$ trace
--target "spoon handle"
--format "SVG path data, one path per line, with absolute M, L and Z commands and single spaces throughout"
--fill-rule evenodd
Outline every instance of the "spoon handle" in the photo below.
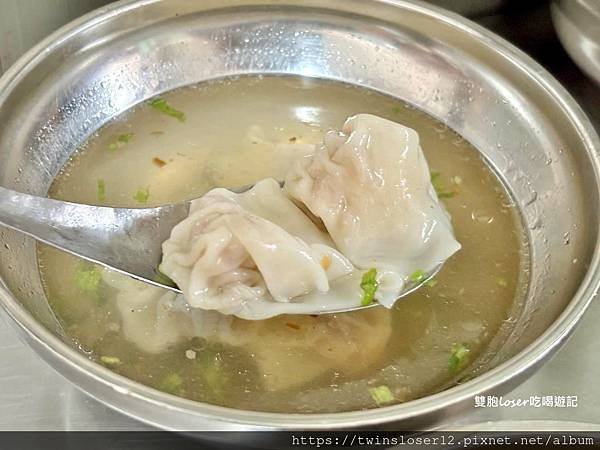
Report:
M 190 205 L 185 203 L 153 208 L 114 208 L 73 203 L 24 194 L 0 186 L 0 224 L 30 236 L 37 240 L 88 260 L 120 271 L 139 279 L 152 281 L 156 274 L 156 270 L 162 256 L 161 243 L 168 237 L 172 227 L 186 216 Z

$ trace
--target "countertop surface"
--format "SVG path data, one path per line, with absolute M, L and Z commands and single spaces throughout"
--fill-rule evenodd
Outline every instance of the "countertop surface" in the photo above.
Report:
M 4 312 L 0 311 L 0 424 L 0 430 L 149 430 L 148 426 L 114 411 L 85 395 L 43 362 L 36 354 L 20 341 Z M 526 400 L 548 396 L 577 397 L 577 407 L 526 406 L 522 407 L 476 407 L 474 398 L 472 411 L 457 422 L 456 426 L 486 422 L 536 420 L 582 422 L 596 424 L 600 431 L 600 385 L 596 382 L 600 377 L 600 361 L 598 357 L 597 344 L 600 340 L 600 304 L 596 301 L 590 307 L 573 335 L 563 348 L 531 378 L 506 396 L 504 400 Z M 583 75 L 564 52 L 552 29 L 546 4 L 540 3 L 533 10 L 504 12 L 494 16 L 478 17 L 477 21 L 511 40 L 547 67 L 582 105 L 600 131 L 600 102 L 599 87 Z

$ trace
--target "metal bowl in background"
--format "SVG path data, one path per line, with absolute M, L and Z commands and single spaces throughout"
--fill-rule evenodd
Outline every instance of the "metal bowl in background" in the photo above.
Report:
M 600 84 L 600 2 L 596 0 L 554 0 L 551 6 L 552 19 L 558 35 L 561 42 L 571 57 L 586 74 Z
M 94 9 L 109 3 L 112 0 L 59 0 L 41 1 L 1 0 L 2 13 L 0 17 L 0 74 L 9 68 L 26 50 L 53 31 L 64 24 Z
M 527 230 L 532 264 L 522 275 L 529 285 L 519 318 L 511 334 L 496 342 L 496 355 L 487 362 L 489 370 L 472 380 L 431 396 L 403 404 L 368 411 L 307 415 L 251 412 L 198 403 L 162 393 L 127 379 L 97 365 L 78 352 L 62 334 L 48 306 L 36 266 L 35 242 L 9 230 L 0 229 L 0 301 L 31 346 L 53 367 L 92 396 L 118 410 L 158 427 L 181 430 L 204 429 L 325 429 L 381 426 L 418 429 L 446 423 L 472 406 L 475 394 L 505 392 L 530 375 L 567 337 L 597 291 L 600 280 L 598 247 L 600 184 L 599 140 L 591 125 L 570 96 L 541 66 L 500 38 L 461 17 L 424 4 L 400 0 L 131 0 L 110 5 L 67 25 L 27 53 L 0 79 L 0 183 L 9 188 L 44 196 L 52 180 L 73 151 L 108 120 L 136 104 L 159 93 L 212 78 L 251 73 L 291 74 L 341 80 L 384 92 L 411 103 L 452 127 L 477 147 L 501 177 L 515 199 Z

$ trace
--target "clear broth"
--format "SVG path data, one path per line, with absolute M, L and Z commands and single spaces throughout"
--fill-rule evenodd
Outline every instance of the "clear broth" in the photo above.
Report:
M 81 289 L 75 279 L 85 261 L 46 246 L 39 246 L 39 266 L 49 302 L 69 337 L 93 359 L 134 380 L 183 397 L 241 409 L 293 413 L 337 412 L 378 407 L 369 389 L 383 384 L 389 388 L 396 403 L 418 398 L 446 388 L 476 372 L 507 323 L 512 323 L 522 296 L 518 272 L 527 264 L 522 231 L 517 212 L 501 183 L 470 144 L 440 122 L 398 100 L 379 93 L 334 82 L 304 78 L 272 76 L 219 80 L 167 93 L 162 97 L 187 116 L 183 122 L 161 113 L 145 102 L 100 129 L 69 161 L 52 185 L 48 196 L 69 201 L 123 207 L 141 206 L 138 190 L 147 193 L 147 207 L 198 197 L 215 186 L 243 186 L 265 177 L 282 178 L 290 159 L 310 144 L 319 142 L 327 129 L 340 128 L 347 116 L 367 112 L 393 120 L 417 130 L 431 170 L 439 173 L 437 182 L 454 195 L 443 200 L 452 218 L 456 235 L 463 248 L 447 262 L 432 284 L 398 302 L 393 309 L 376 312 L 391 323 L 391 334 L 375 357 L 362 351 L 364 332 L 331 337 L 337 352 L 348 347 L 348 357 L 322 358 L 315 367 L 314 344 L 298 345 L 298 333 L 312 333 L 298 328 L 322 321 L 336 322 L 337 317 L 279 317 L 269 320 L 249 345 L 235 346 L 198 338 L 186 339 L 158 353 L 147 353 L 124 337 L 114 289 L 101 285 L 94 293 Z M 451 347 L 463 343 L 470 351 L 461 371 L 451 370 Z M 104 357 L 118 358 L 119 364 L 107 363 Z M 99 179 L 105 184 L 104 196 L 98 189 Z M 356 320 L 363 320 L 365 312 L 355 312 Z M 126 142 L 119 142 L 119 135 L 130 134 Z M 275 339 L 278 343 L 274 350 L 269 348 Z

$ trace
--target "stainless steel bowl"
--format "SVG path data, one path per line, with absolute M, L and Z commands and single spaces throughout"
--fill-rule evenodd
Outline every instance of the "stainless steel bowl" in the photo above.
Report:
M 587 75 L 600 84 L 600 3 L 596 0 L 554 0 L 551 7 L 552 19 L 561 42 L 571 57 Z
M 333 414 L 300 415 L 250 412 L 197 403 L 167 395 L 131 381 L 93 363 L 69 345 L 49 310 L 40 282 L 33 241 L 8 230 L 0 230 L 1 301 L 27 341 L 49 364 L 92 396 L 114 408 L 150 424 L 169 429 L 328 429 L 384 425 L 416 429 L 451 422 L 455 415 L 470 409 L 476 394 L 505 392 L 527 377 L 563 343 L 595 294 L 599 284 L 598 218 L 600 166 L 598 137 L 574 100 L 542 67 L 505 41 L 461 17 L 424 4 L 400 0 L 136 0 L 116 3 L 77 20 L 49 37 L 22 58 L 0 80 L 0 184 L 15 189 L 43 196 L 60 167 L 89 135 L 120 112 L 161 92 L 211 78 L 250 73 L 283 73 L 342 80 L 388 93 L 410 102 L 454 128 L 478 148 L 511 190 L 527 228 L 532 265 L 522 276 L 529 281 L 525 301 L 513 332 L 499 343 L 496 356 L 488 361 L 490 370 L 461 385 L 409 403 L 374 410 Z

